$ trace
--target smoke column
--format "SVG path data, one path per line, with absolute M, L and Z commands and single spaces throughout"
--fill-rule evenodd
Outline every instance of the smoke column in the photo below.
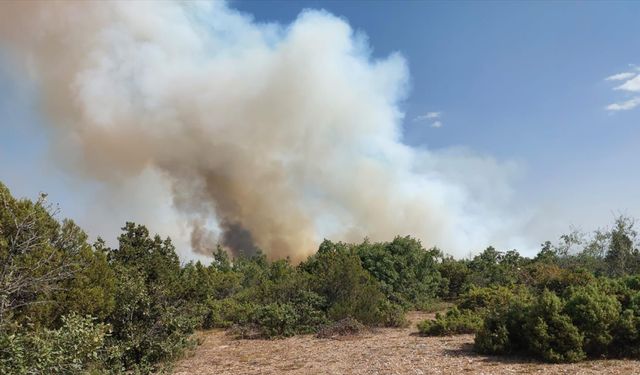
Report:
M 172 207 L 189 228 L 191 248 L 196 252 L 207 253 L 219 242 L 234 252 L 253 252 L 259 247 L 272 258 L 287 256 L 299 261 L 314 251 L 323 238 L 356 241 L 366 237 L 386 241 L 397 235 L 416 235 L 426 246 L 437 245 L 459 256 L 493 243 L 514 244 L 503 235 L 513 224 L 503 211 L 514 166 L 459 150 L 436 152 L 409 147 L 401 141 L 403 115 L 398 105 L 407 95 L 408 67 L 402 56 L 395 53 L 383 59 L 372 59 L 365 35 L 353 31 L 346 21 L 323 11 L 303 11 L 291 25 L 261 24 L 221 3 L 125 2 L 29 2 L 0 2 L 0 41 L 23 75 L 37 85 L 43 111 L 50 124 L 52 151 L 70 173 L 106 185 L 108 191 L 151 171 L 167 186 Z

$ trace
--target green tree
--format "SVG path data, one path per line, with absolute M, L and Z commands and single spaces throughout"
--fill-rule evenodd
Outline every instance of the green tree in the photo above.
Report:
M 638 256 L 638 249 L 634 249 L 634 240 L 638 233 L 634 229 L 634 222 L 628 218 L 621 216 L 616 219 L 614 228 L 610 231 L 610 241 L 608 250 L 605 259 L 606 263 L 608 267 L 608 271 L 611 276 L 621 276 L 629 273 L 636 267 Z

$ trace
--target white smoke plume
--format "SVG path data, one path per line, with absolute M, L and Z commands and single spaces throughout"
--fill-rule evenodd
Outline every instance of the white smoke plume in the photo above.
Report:
M 218 241 L 233 251 L 251 252 L 259 247 L 272 258 L 289 256 L 298 261 L 313 252 L 324 237 L 339 240 L 388 240 L 397 235 L 416 235 L 426 246 L 437 245 L 454 254 L 462 255 L 490 244 L 514 246 L 518 240 L 505 234 L 517 223 L 504 214 L 514 166 L 460 151 L 433 152 L 410 147 L 401 142 L 403 114 L 398 105 L 407 95 L 408 69 L 403 57 L 397 53 L 380 60 L 372 59 L 366 37 L 353 31 L 346 21 L 323 11 L 303 11 L 291 25 L 261 24 L 221 3 L 16 1 L 0 3 L 0 39 L 14 60 L 39 87 L 43 109 L 54 129 L 51 142 L 56 155 L 74 175 L 104 184 L 113 191 L 149 173 L 164 186 L 174 212 L 189 230 L 192 249 L 207 254 Z

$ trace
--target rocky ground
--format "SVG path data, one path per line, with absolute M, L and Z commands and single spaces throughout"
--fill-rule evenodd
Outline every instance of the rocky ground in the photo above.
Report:
M 423 374 L 640 374 L 640 362 L 624 360 L 601 360 L 559 365 L 546 364 L 522 358 L 507 358 L 474 354 L 472 350 L 473 335 L 460 335 L 448 337 L 420 337 L 414 323 L 434 315 L 416 312 L 408 314 L 412 325 L 404 329 L 380 329 L 355 336 L 339 339 L 319 339 L 312 335 L 307 335 L 278 340 L 236 340 L 220 329 L 200 333 L 202 344 L 174 367 L 174 375 L 201 374 Z

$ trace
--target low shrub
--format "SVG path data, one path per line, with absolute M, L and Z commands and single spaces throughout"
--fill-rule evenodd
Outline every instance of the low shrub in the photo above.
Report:
M 551 291 L 544 291 L 532 306 L 524 329 L 529 350 L 535 355 L 546 361 L 555 363 L 562 362 L 576 362 L 586 357 L 583 349 L 583 342 L 584 336 L 572 322 L 570 317 L 563 312 L 563 301 Z
M 0 330 L 0 374 L 34 374 L 38 373 L 59 374 L 83 374 L 94 370 L 98 371 L 102 365 L 100 361 L 104 353 L 105 338 L 108 333 L 108 326 L 101 324 L 96 324 L 91 317 L 83 317 L 73 314 L 62 317 L 62 326 L 58 329 L 53 330 L 47 329 L 38 330 L 24 329 L 10 334 L 8 330 Z
M 406 310 L 401 306 L 397 304 L 391 302 L 387 300 L 383 300 L 379 306 L 379 312 L 380 316 L 378 325 L 386 327 L 405 327 L 409 325 L 409 323 L 406 317 Z
M 612 325 L 611 330 L 613 337 L 609 352 L 613 355 L 623 357 L 640 358 L 640 319 L 632 309 L 625 309 L 620 315 L 616 321 Z
M 571 291 L 565 307 L 566 314 L 570 316 L 573 323 L 580 330 L 584 336 L 584 351 L 591 356 L 598 356 L 606 353 L 613 339 L 613 336 L 611 331 L 620 314 L 621 306 L 615 296 L 608 295 L 599 290 L 596 286 L 592 285 L 588 287 L 576 288 Z
M 574 362 L 582 359 L 586 356 L 583 348 L 584 336 L 572 322 L 571 317 L 564 312 L 564 302 L 552 292 L 546 290 L 531 303 L 526 300 L 515 298 L 501 307 L 490 310 L 475 338 L 475 347 L 478 352 L 490 354 L 503 354 L 517 352 L 523 352 L 542 359 L 548 362 Z
M 444 315 L 437 313 L 435 319 L 436 320 L 425 320 L 418 324 L 419 332 L 424 335 L 433 336 L 440 336 L 456 334 L 474 333 L 479 329 L 482 323 L 482 320 L 480 316 L 474 312 L 469 310 L 460 310 L 456 307 L 453 307 Z
M 501 306 L 505 306 L 509 304 L 515 299 L 531 299 L 531 292 L 526 288 L 522 286 L 507 287 L 503 286 L 492 286 L 490 287 L 472 287 L 465 293 L 461 297 L 457 306 L 461 310 L 484 311 L 488 309 L 494 309 Z
M 272 303 L 258 307 L 255 311 L 252 320 L 253 325 L 258 329 L 261 336 L 270 338 L 277 337 L 288 337 L 294 335 L 297 331 L 297 326 L 298 316 L 294 307 L 289 304 Z
M 228 328 L 235 324 L 240 326 L 245 325 L 251 322 L 256 306 L 250 303 L 240 302 L 233 298 L 226 298 L 221 300 L 209 299 L 205 302 L 205 313 L 202 326 L 207 329 L 210 328 Z

